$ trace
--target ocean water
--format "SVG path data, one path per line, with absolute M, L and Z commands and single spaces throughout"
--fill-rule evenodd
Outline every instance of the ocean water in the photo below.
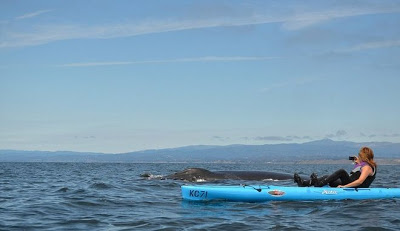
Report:
M 0 230 L 324 230 L 400 230 L 400 200 L 327 201 L 311 202 L 277 202 L 255 203 L 220 202 L 197 203 L 182 201 L 180 193 L 180 186 L 188 182 L 168 180 L 144 179 L 139 175 L 146 172 L 155 175 L 165 175 L 191 167 L 200 167 L 212 170 L 253 170 L 276 171 L 286 173 L 296 172 L 307 175 L 314 171 L 321 175 L 329 173 L 339 168 L 351 169 L 351 165 L 276 165 L 272 164 L 260 165 L 234 164 L 145 164 L 85 163 L 0 163 Z M 395 187 L 400 186 L 399 180 L 400 170 L 398 166 L 379 166 L 379 172 L 372 187 Z M 287 185 L 296 186 L 292 181 L 244 182 L 231 180 L 216 183 L 225 184 Z

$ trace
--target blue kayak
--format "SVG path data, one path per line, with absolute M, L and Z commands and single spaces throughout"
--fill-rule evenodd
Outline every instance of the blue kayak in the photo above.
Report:
M 229 201 L 252 202 L 279 201 L 303 201 L 326 200 L 344 200 L 349 199 L 354 200 L 379 199 L 400 198 L 400 188 L 338 188 L 324 187 L 320 188 L 316 187 L 296 187 L 274 186 L 251 186 L 247 185 L 231 186 L 203 185 L 185 185 L 181 187 L 183 200 L 202 201 L 222 200 Z

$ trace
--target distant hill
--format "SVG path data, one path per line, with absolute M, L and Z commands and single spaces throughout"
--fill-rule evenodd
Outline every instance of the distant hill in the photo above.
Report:
M 356 155 L 362 146 L 369 146 L 374 150 L 376 159 L 400 159 L 400 143 L 376 142 L 359 143 L 344 141 L 335 141 L 327 139 L 298 144 L 296 143 L 282 144 L 246 145 L 210 146 L 206 145 L 190 146 L 169 149 L 149 150 L 126 153 L 114 154 L 92 153 L 58 151 L 54 152 L 40 151 L 0 150 L 0 162 L 284 162 L 307 161 L 330 160 L 346 160 L 349 155 Z

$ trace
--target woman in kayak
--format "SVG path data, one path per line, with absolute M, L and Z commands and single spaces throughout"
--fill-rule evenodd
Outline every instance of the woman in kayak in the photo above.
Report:
M 321 187 L 329 184 L 329 186 L 334 187 L 338 187 L 343 188 L 347 187 L 358 188 L 368 188 L 375 178 L 377 165 L 374 160 L 374 154 L 371 148 L 366 147 L 362 147 L 359 152 L 358 157 L 354 158 L 355 165 L 354 169 L 350 172 L 350 176 L 343 168 L 330 175 L 319 178 L 317 176 L 315 173 L 311 174 L 310 179 L 306 181 L 301 179 L 301 178 L 296 172 L 294 175 L 294 180 L 298 185 L 300 187 L 310 186 Z

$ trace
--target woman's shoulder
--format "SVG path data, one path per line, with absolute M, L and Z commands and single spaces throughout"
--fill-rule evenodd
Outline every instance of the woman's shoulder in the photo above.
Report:
M 365 165 L 361 167 L 362 171 L 366 171 L 370 173 L 373 173 L 374 171 L 373 167 L 368 164 L 366 165 Z

